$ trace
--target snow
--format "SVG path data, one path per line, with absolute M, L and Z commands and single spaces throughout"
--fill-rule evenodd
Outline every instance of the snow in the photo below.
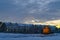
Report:
M 0 33 L 0 40 L 60 40 L 60 34 L 58 33 L 51 34 L 47 35 L 39 34 L 20 34 L 8 33 Z

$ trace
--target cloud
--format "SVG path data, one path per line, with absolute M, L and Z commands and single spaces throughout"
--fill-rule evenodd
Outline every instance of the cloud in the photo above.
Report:
M 20 6 L 17 8 L 21 8 L 22 6 L 22 10 L 24 8 L 25 9 L 24 12 L 25 10 L 29 12 L 27 13 L 31 13 L 28 11 L 37 10 L 33 12 L 35 13 L 36 12 L 42 13 L 40 12 L 47 9 L 47 4 L 54 1 L 55 0 L 32 0 L 34 1 L 30 0 L 14 0 L 15 5 Z
M 0 20 L 2 20 L 2 17 L 3 17 L 3 19 L 8 19 L 9 18 L 11 20 L 13 21 L 15 20 L 15 23 L 17 21 L 17 22 L 21 22 L 20 20 L 22 20 L 23 23 L 26 20 L 30 18 L 31 21 L 34 18 L 34 19 L 37 19 L 42 21 L 52 20 L 53 19 L 55 20 L 55 19 L 60 19 L 59 17 L 60 17 L 59 15 L 60 15 L 59 9 L 60 10 L 60 5 L 59 5 L 60 4 L 60 1 L 59 0 L 0 0 Z M 30 17 L 33 17 L 33 18 L 30 18 Z M 9 20 L 6 20 L 9 21 Z M 26 19 L 26 18 L 28 18 Z M 8 18 L 7 18 L 8 17 Z M 10 18 L 9 17 L 10 17 Z

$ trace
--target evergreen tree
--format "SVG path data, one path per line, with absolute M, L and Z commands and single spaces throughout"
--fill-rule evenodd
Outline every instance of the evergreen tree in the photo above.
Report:
M 5 32 L 7 30 L 6 25 L 4 22 L 0 28 L 0 31 L 3 32 Z

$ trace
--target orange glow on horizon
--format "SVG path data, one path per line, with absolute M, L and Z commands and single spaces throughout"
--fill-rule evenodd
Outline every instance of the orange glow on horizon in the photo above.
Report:
M 58 28 L 60 28 L 60 20 L 55 20 L 51 21 L 41 22 L 37 22 L 34 20 L 32 20 L 28 22 L 24 22 L 27 24 L 32 24 L 37 25 L 35 24 L 40 25 L 40 24 L 43 25 L 53 25 L 57 27 Z

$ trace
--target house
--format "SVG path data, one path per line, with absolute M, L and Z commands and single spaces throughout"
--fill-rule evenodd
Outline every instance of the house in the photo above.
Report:
M 51 33 L 51 29 L 47 26 L 43 26 L 45 27 L 42 29 L 42 34 L 50 34 Z

